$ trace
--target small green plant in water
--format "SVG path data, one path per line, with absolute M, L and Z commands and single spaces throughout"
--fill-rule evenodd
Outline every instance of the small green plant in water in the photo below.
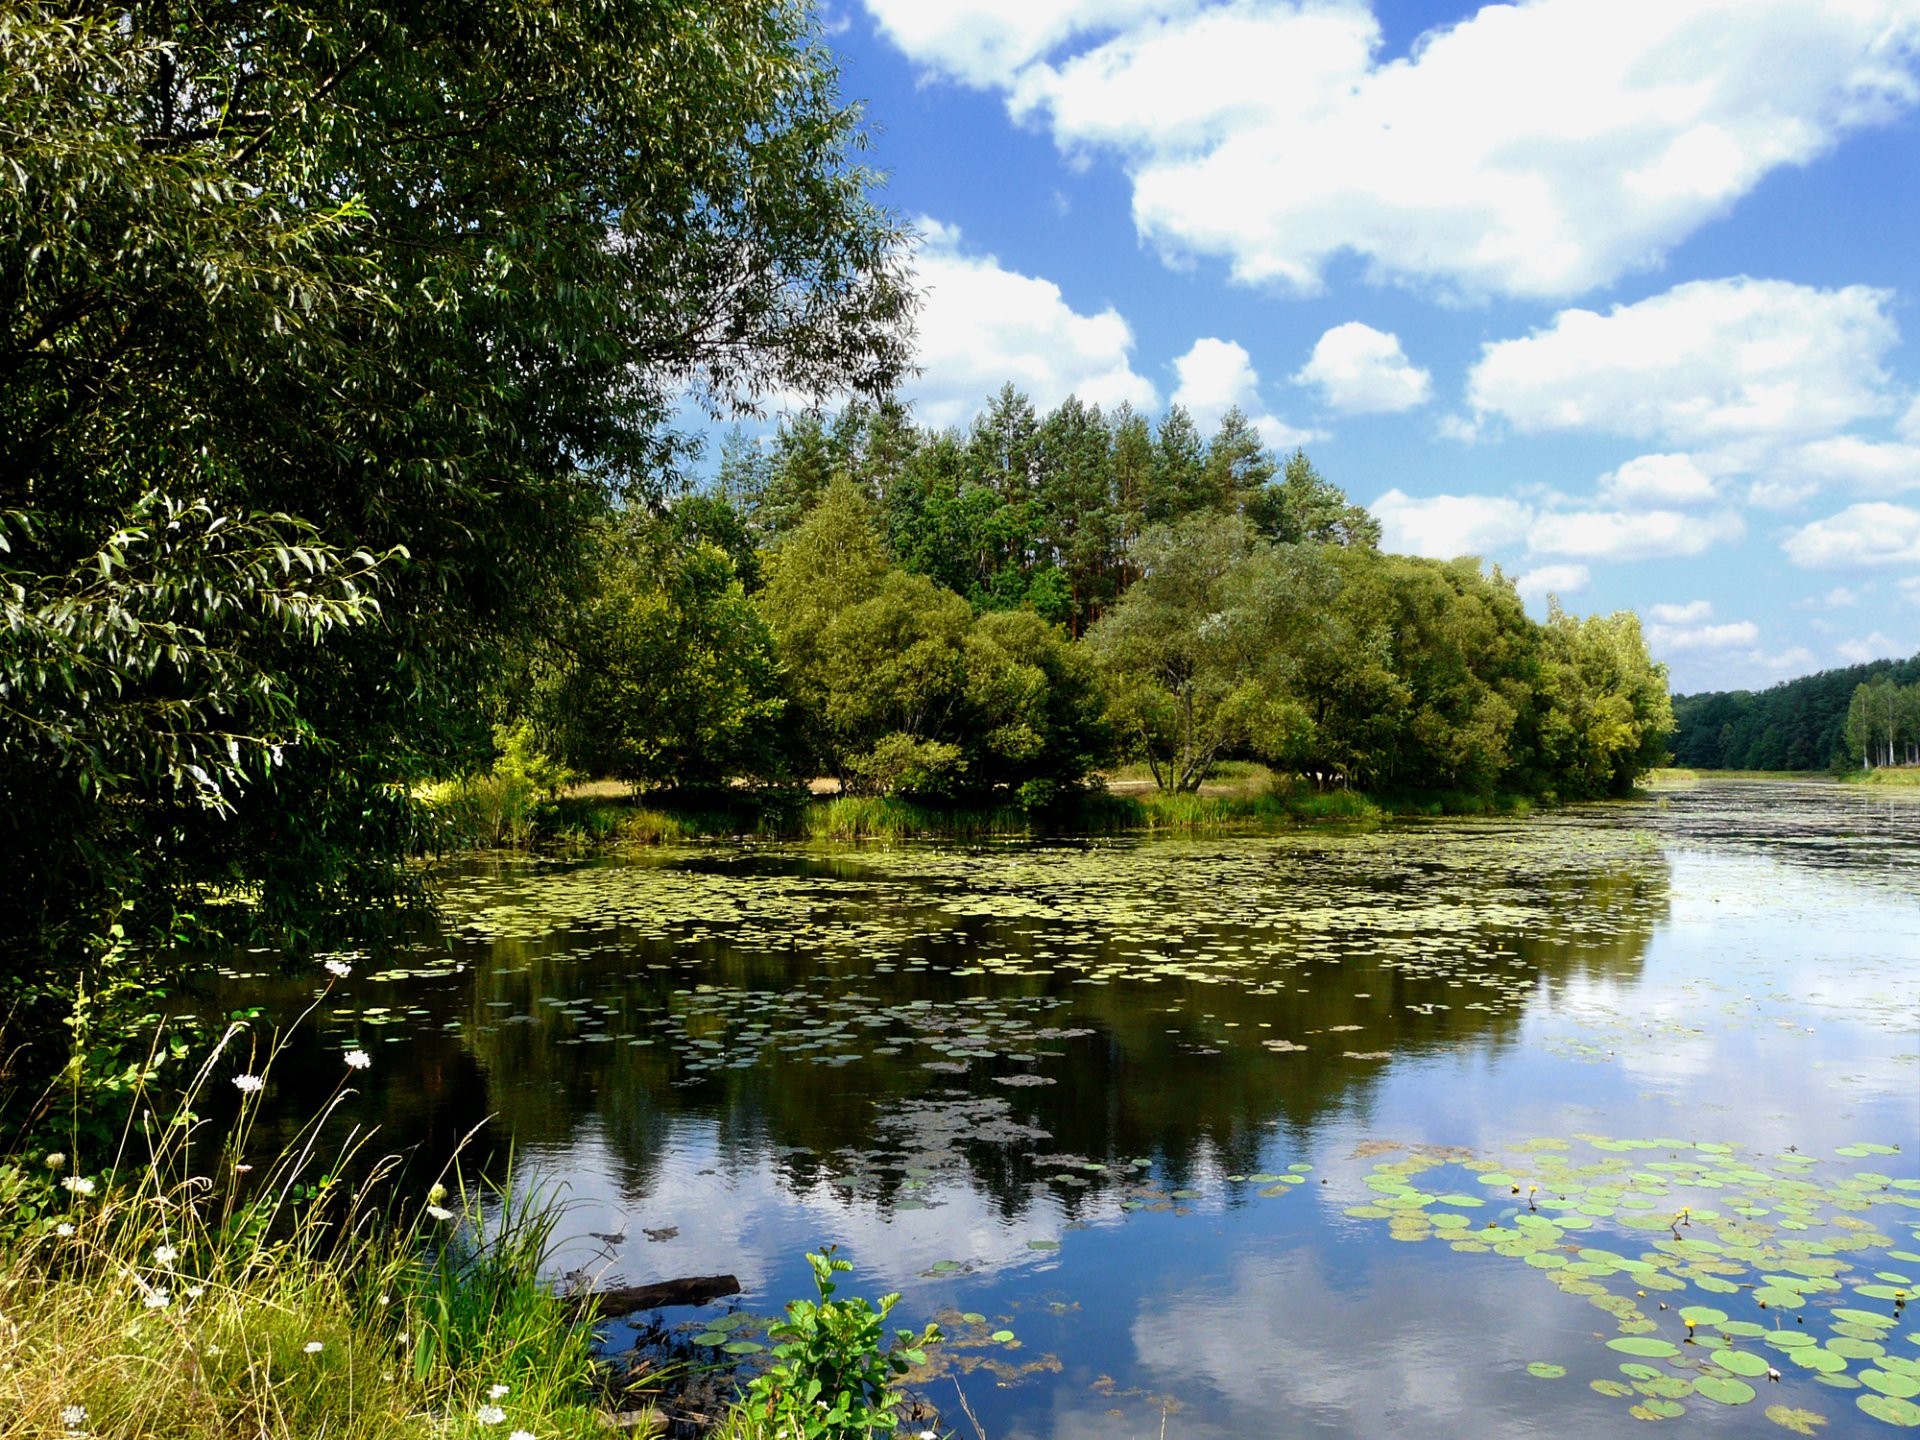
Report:
M 834 1300 L 834 1276 L 853 1268 L 829 1246 L 807 1256 L 819 1295 L 819 1301 L 796 1300 L 787 1306 L 787 1319 L 770 1328 L 775 1363 L 751 1383 L 744 1402 L 747 1412 L 774 1434 L 816 1440 L 861 1440 L 874 1432 L 891 1432 L 900 1423 L 896 1411 L 902 1397 L 894 1382 L 910 1368 L 926 1363 L 926 1348 L 943 1339 L 937 1325 L 929 1324 L 920 1334 L 898 1329 L 884 1349 L 885 1321 L 901 1296 L 885 1294 L 876 1307 L 862 1297 Z

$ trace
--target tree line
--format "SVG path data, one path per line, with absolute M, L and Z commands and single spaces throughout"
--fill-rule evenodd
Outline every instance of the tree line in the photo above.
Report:
M 1676 764 L 1703 769 L 1810 771 L 1854 764 L 1873 751 L 1871 738 L 1858 745 L 1848 732 L 1848 718 L 1861 687 L 1883 682 L 1902 687 L 1920 683 L 1920 657 L 1902 661 L 1879 661 L 1824 671 L 1777 684 L 1765 690 L 1704 692 L 1674 698 L 1675 727 L 1671 743 Z
M 526 653 L 504 692 L 503 720 L 531 723 L 574 768 L 660 787 L 833 775 L 848 792 L 946 797 L 1001 795 L 1047 805 L 1114 760 L 1143 762 L 1165 791 L 1194 791 L 1224 759 L 1259 759 L 1283 773 L 1383 790 L 1588 797 L 1620 793 L 1662 756 L 1670 722 L 1664 670 L 1648 657 L 1636 616 L 1528 618 L 1510 580 L 1470 557 L 1446 563 L 1381 552 L 1378 524 L 1297 450 L 1281 462 L 1232 411 L 1206 443 L 1178 406 L 1154 422 L 1124 406 L 1110 416 L 1071 397 L 1046 415 L 1008 386 L 964 430 L 919 428 L 898 406 L 862 406 L 786 424 L 766 446 L 731 440 L 713 486 L 662 508 L 610 518 L 581 601 Z

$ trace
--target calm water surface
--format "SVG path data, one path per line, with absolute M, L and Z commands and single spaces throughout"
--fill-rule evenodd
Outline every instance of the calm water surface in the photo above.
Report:
M 1892 1434 L 1920 1389 L 1920 1209 L 1920 806 L 1832 786 L 1728 783 L 1521 820 L 1434 822 L 1374 833 L 843 851 L 712 847 L 615 863 L 478 865 L 447 880 L 445 930 L 399 962 L 367 961 L 327 996 L 282 1073 L 330 1086 L 342 1050 L 361 1043 L 376 1056 L 356 1112 L 390 1145 L 436 1151 L 492 1114 L 532 1168 L 567 1185 L 571 1237 L 558 1264 L 632 1281 L 731 1270 L 747 1292 L 734 1305 L 668 1313 L 718 1340 L 756 1339 L 755 1321 L 808 1289 L 802 1250 L 835 1242 L 855 1264 L 854 1293 L 902 1292 L 901 1323 L 939 1318 L 956 1337 L 924 1392 L 957 1419 L 956 1383 L 995 1439 L 1172 1436 L 1626 1435 L 1654 1417 L 1697 1433 L 1771 1433 L 1824 1416 L 1823 1436 Z M 294 1001 L 284 982 L 236 975 L 247 994 Z

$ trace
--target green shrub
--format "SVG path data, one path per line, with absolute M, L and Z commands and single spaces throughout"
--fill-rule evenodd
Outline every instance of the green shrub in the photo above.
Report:
M 807 1256 L 819 1296 L 818 1302 L 798 1300 L 787 1305 L 787 1319 L 770 1328 L 775 1363 L 752 1382 L 742 1403 L 749 1425 L 795 1440 L 866 1440 L 876 1432 L 889 1433 L 900 1423 L 896 1411 L 902 1397 L 894 1382 L 909 1369 L 926 1362 L 925 1349 L 943 1338 L 932 1323 L 919 1334 L 899 1329 L 883 1347 L 886 1319 L 900 1298 L 896 1293 L 883 1296 L 877 1307 L 860 1297 L 834 1301 L 834 1275 L 852 1269 L 830 1246 Z

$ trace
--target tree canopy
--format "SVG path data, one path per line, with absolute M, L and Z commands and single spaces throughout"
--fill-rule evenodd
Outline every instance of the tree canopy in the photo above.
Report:
M 14 880 L 0 904 L 0 965 L 25 1001 L 59 993 L 109 952 L 223 929 L 222 915 L 298 940 L 323 916 L 382 909 L 399 878 L 391 862 L 408 841 L 407 787 L 487 734 L 472 699 L 499 648 L 542 622 L 587 572 L 595 524 L 613 502 L 657 498 L 681 448 L 667 422 L 688 394 L 719 414 L 774 393 L 884 395 L 907 365 L 911 301 L 900 225 L 873 200 L 858 112 L 838 99 L 834 69 L 806 4 L 683 7 L 646 0 L 514 3 L 70 5 L 21 0 L 0 17 L 0 527 L 8 644 L 0 656 L 0 861 Z M 254 899 L 240 909 L 203 903 L 216 889 Z

